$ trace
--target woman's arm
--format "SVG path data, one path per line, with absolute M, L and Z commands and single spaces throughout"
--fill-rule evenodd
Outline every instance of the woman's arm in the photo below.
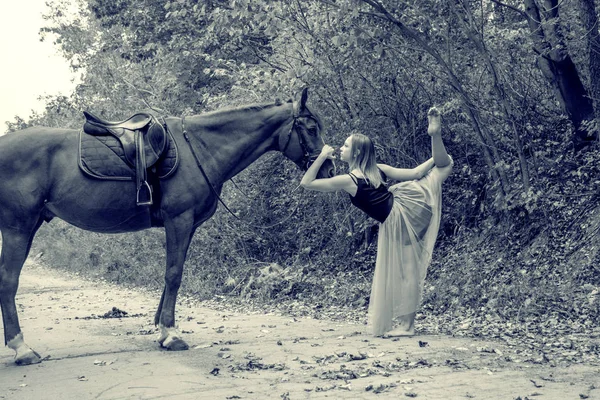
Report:
M 388 177 L 394 180 L 399 181 L 418 180 L 425 176 L 430 169 L 434 167 L 433 157 L 425 162 L 416 167 L 411 169 L 397 168 L 384 164 L 378 164 L 379 169 Z
M 324 192 L 333 192 L 343 190 L 351 194 L 352 194 L 351 188 L 353 184 L 355 191 L 356 189 L 356 184 L 354 183 L 349 175 L 339 175 L 331 178 L 315 179 L 308 183 L 301 183 L 300 185 L 304 188 L 310 190 Z
M 326 159 L 335 157 L 332 156 L 334 150 L 329 146 L 325 145 L 322 150 L 321 153 L 307 171 L 299 184 L 305 189 L 324 192 L 331 192 L 343 190 L 351 194 L 353 190 L 356 191 L 356 184 L 354 183 L 349 175 L 341 175 L 330 178 L 316 179 L 317 173 Z

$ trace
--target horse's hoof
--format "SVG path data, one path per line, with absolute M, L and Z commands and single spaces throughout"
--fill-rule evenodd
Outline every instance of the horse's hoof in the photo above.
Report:
M 24 365 L 28 365 L 40 363 L 42 360 L 41 356 L 36 352 L 33 350 L 29 349 L 29 350 L 15 357 L 15 363 L 20 366 Z
M 183 340 L 179 338 L 173 338 L 172 340 L 163 342 L 162 346 L 168 350 L 173 351 L 181 351 L 188 350 L 189 348 L 188 344 Z
M 162 325 L 160 328 L 160 335 L 158 341 L 161 346 L 162 347 L 168 350 L 176 351 L 187 350 L 190 348 L 185 341 L 180 338 L 180 334 L 175 327 L 166 328 Z

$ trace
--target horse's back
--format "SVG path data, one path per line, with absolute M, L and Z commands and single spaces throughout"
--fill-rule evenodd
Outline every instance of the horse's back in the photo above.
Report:
M 72 130 L 42 127 L 32 127 L 0 137 L 0 186 L 0 194 L 1 200 L 10 200 L 12 194 L 18 191 L 25 197 L 24 193 L 39 193 L 48 181 L 48 176 L 56 159 L 65 160 L 72 150 L 77 155 L 77 130 Z
M 0 137 L 0 163 L 4 163 L 6 159 L 12 156 L 25 154 L 34 155 L 39 151 L 46 151 L 71 146 L 77 142 L 77 130 L 60 128 L 53 128 L 40 126 L 36 126 L 17 131 Z
M 78 130 L 74 129 L 62 128 L 48 127 L 44 126 L 34 126 L 0 136 L 0 144 L 4 141 L 13 140 L 19 140 L 20 137 L 22 141 L 25 137 L 29 138 L 34 137 L 46 137 L 44 136 L 56 137 L 62 135 L 73 135 L 77 134 Z
M 48 174 L 54 167 L 57 162 L 61 164 L 76 162 L 78 151 L 78 139 L 77 130 L 43 127 L 32 127 L 0 137 L 0 177 L 5 178 L 12 175 L 25 179 L 46 180 Z

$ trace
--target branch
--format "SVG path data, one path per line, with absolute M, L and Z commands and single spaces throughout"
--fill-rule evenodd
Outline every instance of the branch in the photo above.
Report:
M 519 9 L 518 8 L 502 2 L 498 0 L 489 0 L 496 4 L 500 6 L 505 7 L 518 13 L 522 16 L 526 18 L 529 18 L 529 16 L 523 11 Z
M 151 96 L 156 97 L 156 94 L 152 92 L 145 89 L 142 89 L 136 86 L 132 83 L 125 79 L 126 78 L 121 77 L 121 80 L 129 86 L 140 93 L 146 94 Z
M 151 109 L 156 112 L 163 114 L 167 113 L 166 111 L 159 108 L 153 106 L 144 98 L 143 94 L 145 94 L 149 95 L 153 97 L 157 97 L 156 94 L 148 90 L 137 87 L 132 83 L 125 79 L 126 78 L 121 77 L 120 79 L 126 84 L 138 92 L 140 95 L 139 99 L 142 101 L 147 108 Z
M 335 8 L 339 8 L 341 7 L 337 4 L 331 1 L 327 0 L 318 0 L 322 3 L 326 4 Z
M 359 14 L 378 18 L 384 20 L 389 20 L 385 15 L 372 12 L 364 11 L 359 11 Z M 322 3 L 330 6 L 337 9 L 338 9 L 342 8 L 337 4 L 329 0 L 320 0 L 318 1 Z M 367 4 L 371 5 L 373 4 L 371 4 L 367 2 Z
M 254 53 L 254 54 L 257 58 L 273 68 L 279 71 L 284 73 L 288 70 L 284 68 L 275 64 L 261 54 L 259 52 L 255 47 L 251 47 L 251 49 Z

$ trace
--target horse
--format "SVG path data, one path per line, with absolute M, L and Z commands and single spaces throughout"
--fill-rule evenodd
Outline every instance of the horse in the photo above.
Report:
M 0 259 L 0 303 L 3 320 L 5 345 L 14 350 L 16 365 L 26 365 L 42 362 L 41 356 L 26 344 L 19 323 L 15 301 L 20 273 L 29 253 L 34 236 L 41 225 L 56 217 L 82 229 L 102 233 L 132 232 L 158 226 L 164 228 L 166 239 L 166 266 L 163 290 L 153 322 L 159 328 L 159 345 L 168 350 L 186 350 L 190 348 L 178 332 L 175 322 L 175 306 L 189 244 L 197 228 L 215 213 L 223 184 L 247 167 L 266 152 L 279 151 L 304 171 L 315 160 L 323 146 L 321 119 L 307 107 L 307 89 L 303 89 L 292 101 L 256 104 L 219 110 L 191 116 L 164 118 L 166 128 L 177 147 L 178 164 L 169 177 L 159 179 L 160 201 L 151 206 L 136 204 L 136 187 L 131 181 L 96 179 L 87 175 L 78 167 L 81 130 L 43 127 L 32 127 L 0 137 L 0 229 L 3 238 Z M 320 178 L 333 176 L 335 166 L 328 160 L 319 171 Z

